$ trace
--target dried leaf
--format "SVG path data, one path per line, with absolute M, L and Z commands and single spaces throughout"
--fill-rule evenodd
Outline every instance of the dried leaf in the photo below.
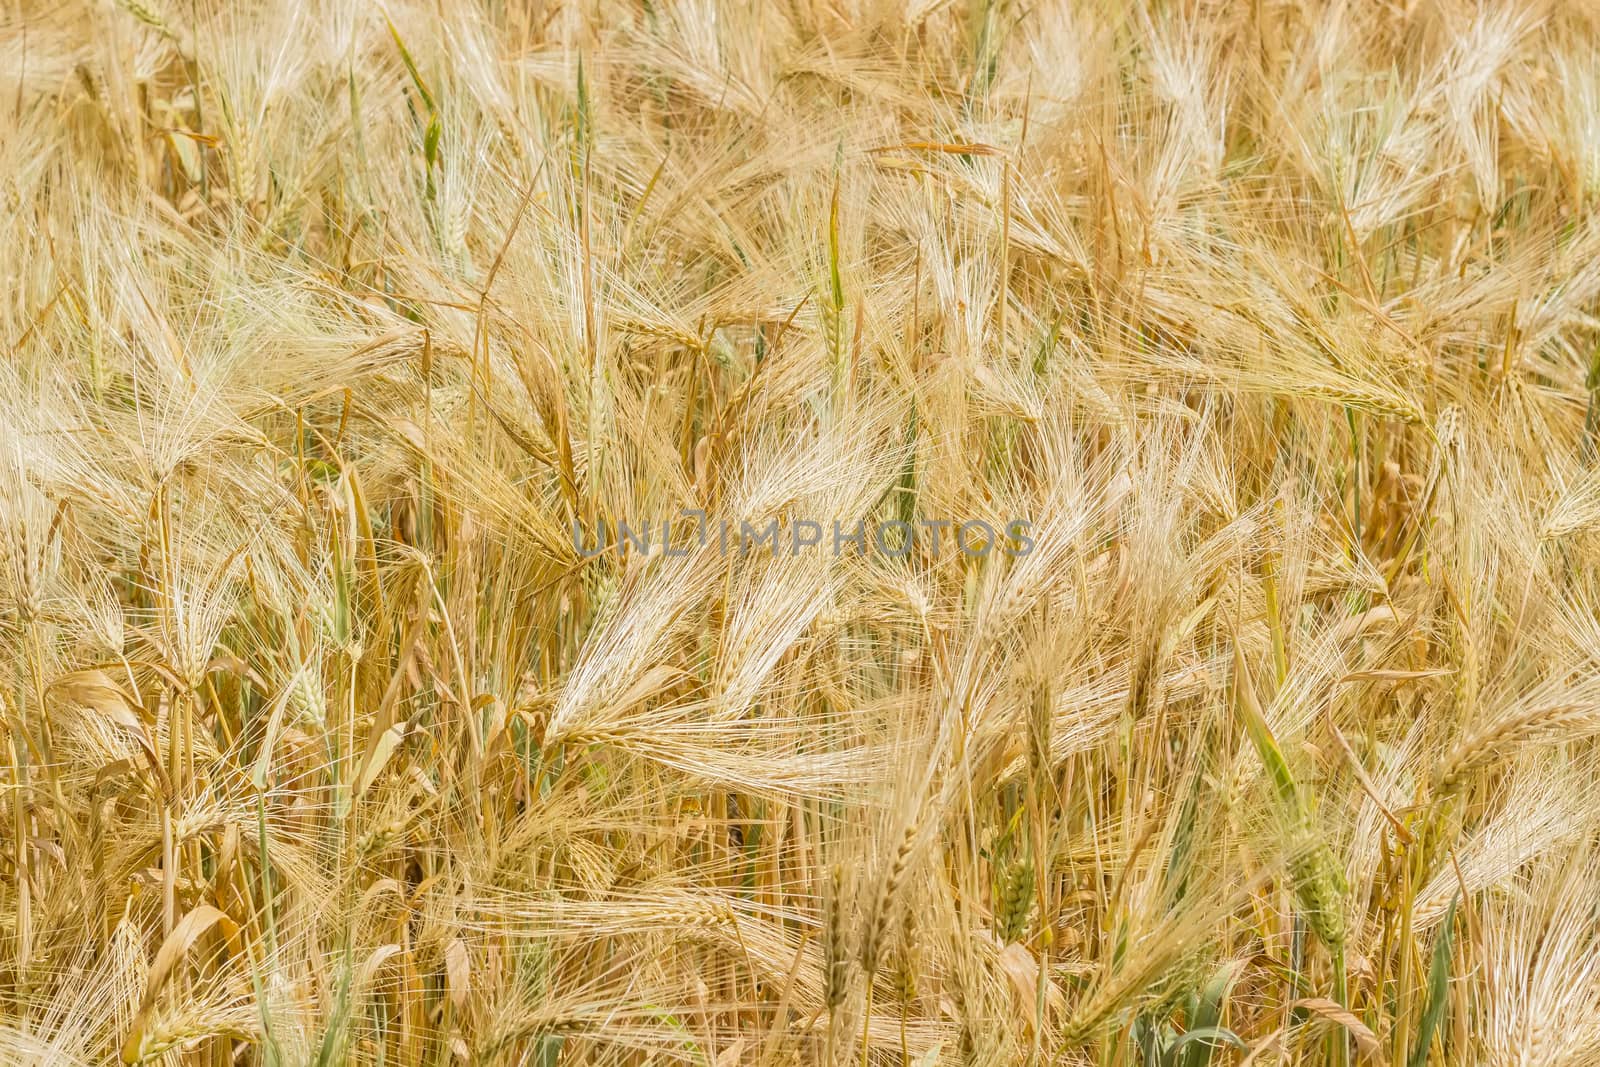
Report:
M 453 938 L 444 948 L 444 958 L 449 996 L 457 1011 L 465 1010 L 470 987 L 470 957 L 466 944 L 459 938 Z
M 140 713 L 143 709 L 102 669 L 87 669 L 63 675 L 50 684 L 48 691 L 66 705 L 95 713 L 131 734 L 157 775 L 164 780 L 164 772 L 144 718 Z
M 392 725 L 378 737 L 356 783 L 356 795 L 360 797 L 366 793 L 395 751 L 404 739 L 408 726 L 407 722 L 400 722 Z
M 358 969 L 354 983 L 354 992 L 358 995 L 367 989 L 376 975 L 388 961 L 404 950 L 399 944 L 387 943 L 374 950 L 361 965 Z
M 1356 1015 L 1329 998 L 1303 998 L 1294 1002 L 1293 1007 L 1303 1009 L 1346 1029 L 1355 1040 L 1360 1054 L 1376 1063 L 1384 1063 L 1378 1038 Z
M 231 943 L 237 937 L 238 927 L 229 916 L 215 907 L 202 904 L 187 913 L 162 943 L 147 977 L 146 986 L 135 1020 L 122 1047 L 121 1054 L 125 1063 L 133 1063 L 139 1060 L 149 1011 L 162 987 L 179 961 L 200 937 L 215 925 Z

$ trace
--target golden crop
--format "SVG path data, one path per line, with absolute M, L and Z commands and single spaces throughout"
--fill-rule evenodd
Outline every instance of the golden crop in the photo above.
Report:
M 844 1065 L 1586 1067 L 1600 1060 L 1600 7 L 1543 0 L 461 0 L 8 0 L 0 18 L 0 1065 Z M 833 541 L 837 529 L 919 530 L 893 552 Z M 708 530 L 774 529 L 770 548 L 691 537 L 687 514 Z M 661 552 L 594 531 L 648 523 Z M 964 524 L 1005 551 L 968 552 Z

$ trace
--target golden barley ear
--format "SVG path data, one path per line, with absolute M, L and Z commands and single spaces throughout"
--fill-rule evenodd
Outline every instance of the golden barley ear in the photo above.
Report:
M 827 894 L 823 901 L 824 919 L 823 936 L 824 1002 L 831 1015 L 843 1002 L 848 992 L 852 966 L 851 940 L 853 928 L 854 898 L 847 891 L 843 865 L 837 862 L 829 868 Z

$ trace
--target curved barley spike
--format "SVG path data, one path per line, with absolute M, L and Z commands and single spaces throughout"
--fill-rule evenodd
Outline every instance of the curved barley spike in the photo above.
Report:
M 1463 740 L 1450 752 L 1432 779 L 1430 793 L 1441 799 L 1455 795 L 1471 785 L 1475 777 L 1494 765 L 1508 759 L 1526 745 L 1584 739 L 1600 732 L 1600 705 L 1583 702 L 1553 704 L 1502 718 L 1490 726 Z
M 878 972 L 886 936 L 895 919 L 899 890 L 909 867 L 918 838 L 919 826 L 913 819 L 905 827 L 897 847 L 878 879 L 878 891 L 867 914 L 861 941 L 860 958 L 864 974 L 869 982 Z

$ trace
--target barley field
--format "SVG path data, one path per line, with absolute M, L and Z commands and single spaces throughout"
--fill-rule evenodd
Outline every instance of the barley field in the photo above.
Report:
M 384 0 L 6 0 L 0 40 L 0 1065 L 946 1067 L 1591 1066 L 1600 1046 L 1600 7 L 1535 0 Z

